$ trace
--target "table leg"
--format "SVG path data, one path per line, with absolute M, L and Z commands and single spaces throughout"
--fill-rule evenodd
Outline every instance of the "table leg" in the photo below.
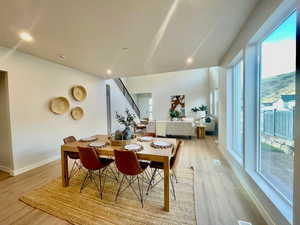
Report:
M 170 169 L 170 165 L 169 158 L 167 158 L 164 163 L 164 210 L 168 212 L 169 212 L 170 208 L 170 201 L 169 197 L 170 191 L 170 174 L 169 175 Z
M 65 187 L 69 185 L 69 176 L 68 171 L 69 173 L 68 168 L 68 159 L 67 152 L 66 152 L 62 150 L 61 151 L 61 162 L 62 178 L 62 183 L 63 187 Z

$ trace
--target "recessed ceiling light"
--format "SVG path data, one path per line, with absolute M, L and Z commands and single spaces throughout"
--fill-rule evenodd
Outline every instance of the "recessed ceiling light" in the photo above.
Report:
M 113 74 L 112 73 L 112 70 L 111 69 L 107 69 L 106 73 L 109 75 Z
M 19 35 L 20 38 L 24 41 L 29 42 L 33 41 L 33 38 L 30 33 L 26 32 L 21 32 Z
M 193 58 L 192 57 L 188 57 L 190 58 L 187 58 L 186 62 L 187 64 L 191 64 L 193 62 Z

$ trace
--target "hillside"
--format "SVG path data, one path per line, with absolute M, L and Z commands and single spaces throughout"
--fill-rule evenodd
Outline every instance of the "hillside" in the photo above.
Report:
M 262 98 L 262 102 L 274 102 L 279 99 L 281 95 L 288 94 L 295 94 L 295 72 L 291 72 L 293 73 L 284 74 L 269 78 L 263 79 L 262 80 L 261 84 Z

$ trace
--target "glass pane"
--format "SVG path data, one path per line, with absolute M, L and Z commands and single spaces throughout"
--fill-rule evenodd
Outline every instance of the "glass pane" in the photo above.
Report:
M 261 66 L 260 89 L 260 146 L 258 172 L 292 203 L 293 176 L 294 140 L 294 118 L 295 96 L 295 71 L 296 49 L 296 12 L 291 15 L 275 30 L 261 43 Z
M 243 61 L 238 62 L 235 66 L 234 64 L 233 71 L 233 123 L 233 151 L 236 152 L 241 158 L 243 155 L 243 103 L 243 98 L 244 100 L 243 93 Z

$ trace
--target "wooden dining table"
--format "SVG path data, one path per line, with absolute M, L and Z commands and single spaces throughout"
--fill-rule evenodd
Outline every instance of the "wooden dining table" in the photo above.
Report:
M 170 173 L 169 175 L 170 169 L 170 160 L 172 156 L 174 150 L 177 144 L 177 140 L 174 138 L 154 138 L 154 140 L 159 141 L 164 141 L 173 145 L 169 148 L 155 148 L 151 146 L 151 142 L 140 142 L 135 138 L 134 142 L 142 145 L 144 150 L 137 152 L 138 159 L 159 162 L 163 163 L 164 177 L 164 210 L 169 212 L 170 208 L 170 195 L 169 197 L 170 190 Z M 78 147 L 87 147 L 90 142 L 85 142 L 77 141 L 72 143 L 61 145 L 61 157 L 62 179 L 62 185 L 66 188 L 69 184 L 69 180 L 68 159 L 67 152 L 78 152 Z M 121 146 L 113 146 L 109 144 L 104 147 L 100 148 L 96 148 L 99 155 L 114 157 L 114 149 L 121 149 Z M 104 141 L 109 143 L 108 135 L 95 135 L 97 141 Z

